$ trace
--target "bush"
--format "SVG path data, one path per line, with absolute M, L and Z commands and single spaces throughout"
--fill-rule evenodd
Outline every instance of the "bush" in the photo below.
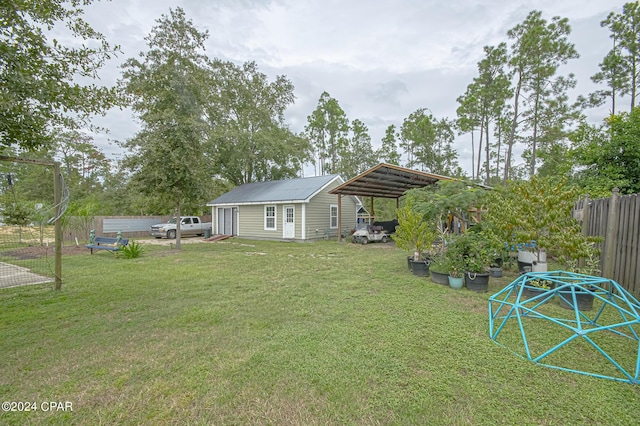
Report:
M 415 210 L 411 203 L 407 203 L 403 208 L 397 210 L 398 222 L 395 233 L 392 237 L 395 241 L 398 247 L 412 253 L 418 253 L 417 261 L 426 249 L 430 249 L 434 241 L 437 236 L 435 227 L 431 221 L 425 219 L 424 215 Z
M 134 241 L 130 241 L 128 245 L 124 246 L 121 246 L 117 254 L 122 257 L 128 259 L 132 259 L 137 258 L 141 256 L 144 250 L 142 246 L 138 243 Z
M 529 244 L 535 241 L 535 249 L 538 253 L 543 250 L 547 252 L 547 256 L 553 256 L 566 268 L 571 268 L 571 264 L 576 262 L 581 258 L 590 258 L 594 256 L 596 238 L 582 236 L 580 224 L 572 215 L 571 210 L 578 197 L 576 189 L 566 185 L 565 181 L 548 178 L 533 177 L 530 181 L 511 182 L 508 187 L 497 189 L 490 194 L 488 211 L 483 217 L 483 229 L 491 233 L 509 247 L 519 244 Z

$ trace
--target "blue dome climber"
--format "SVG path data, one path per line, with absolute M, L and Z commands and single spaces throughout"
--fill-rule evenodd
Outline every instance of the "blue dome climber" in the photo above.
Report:
M 490 336 L 492 340 L 531 361 L 548 367 L 596 377 L 636 384 L 640 384 L 640 302 L 615 281 L 599 277 L 562 271 L 536 272 L 523 274 L 503 289 L 489 298 L 489 320 Z M 549 303 L 556 298 L 559 303 Z

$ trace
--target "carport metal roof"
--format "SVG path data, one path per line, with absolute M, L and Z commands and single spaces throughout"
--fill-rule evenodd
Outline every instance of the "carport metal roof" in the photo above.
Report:
M 351 195 L 367 197 L 393 198 L 398 199 L 408 190 L 436 184 L 439 180 L 454 180 L 454 178 L 414 170 L 394 165 L 381 163 L 376 166 L 351 179 L 330 191 L 331 194 L 344 195 Z
M 454 178 L 423 172 L 385 163 L 381 163 L 376 166 L 366 171 L 333 189 L 328 193 L 338 195 L 338 229 L 342 231 L 342 226 L 341 199 L 343 195 L 348 195 L 366 197 L 371 197 L 370 211 L 371 217 L 375 217 L 373 198 L 396 198 L 396 207 L 398 207 L 399 199 L 408 190 L 436 184 L 439 180 L 454 180 Z M 342 241 L 342 232 L 338 232 L 338 240 Z

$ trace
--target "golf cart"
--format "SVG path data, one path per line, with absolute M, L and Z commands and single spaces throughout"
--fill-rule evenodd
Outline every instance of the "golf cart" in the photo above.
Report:
M 381 242 L 386 243 L 389 238 L 389 236 L 382 226 L 373 226 L 367 223 L 357 225 L 355 232 L 352 235 L 352 242 L 355 243 L 367 244 L 369 242 Z

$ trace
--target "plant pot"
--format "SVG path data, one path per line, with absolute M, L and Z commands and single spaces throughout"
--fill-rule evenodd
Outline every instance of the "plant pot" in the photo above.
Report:
M 490 267 L 490 276 L 495 277 L 502 277 L 503 271 L 501 267 Z
M 419 276 L 429 276 L 429 266 L 427 261 L 412 261 L 411 266 L 412 264 L 412 270 L 414 275 Z
M 533 270 L 532 266 L 534 262 L 544 262 L 546 265 L 546 252 L 542 251 L 538 253 L 522 250 L 518 252 L 518 269 L 521 274 L 526 272 L 530 272 Z M 526 269 L 528 266 L 530 269 Z
M 547 272 L 547 262 L 542 262 L 534 261 L 531 266 L 531 272 Z
M 451 288 L 456 289 L 461 289 L 463 286 L 464 282 L 464 278 L 462 277 L 456 277 L 448 276 L 448 283 Z
M 576 299 L 577 308 L 581 311 L 587 311 L 593 309 L 594 295 L 586 291 L 579 287 L 574 287 Z M 559 295 L 560 307 L 567 309 L 574 310 L 573 298 L 571 289 L 567 289 L 558 292 Z
M 549 290 L 541 288 L 531 287 L 525 286 L 523 290 L 523 295 L 525 299 L 530 299 L 544 293 L 545 293 L 551 290 Z M 543 298 L 538 299 L 541 301 L 542 299 Z
M 518 251 L 518 261 L 525 263 L 531 264 L 535 261 L 546 262 L 546 252 L 544 251 L 536 252 L 532 252 L 524 250 Z
M 520 274 L 524 274 L 527 273 L 532 272 L 532 264 L 524 263 L 518 261 L 518 270 Z
M 431 280 L 435 283 L 443 285 L 449 285 L 448 277 L 448 273 L 443 273 L 431 270 L 430 269 Z
M 525 299 L 529 299 L 552 290 L 554 289 L 556 285 L 554 282 L 550 281 L 546 283 L 549 288 L 538 287 L 530 283 L 530 281 L 526 281 L 523 290 L 523 295 Z
M 488 292 L 489 273 L 484 273 L 466 272 L 464 277 L 466 286 L 468 290 L 478 292 Z
M 522 293 L 525 298 L 525 299 L 529 299 L 539 295 L 547 291 L 549 291 L 545 289 L 532 287 L 525 286 Z
M 407 260 L 408 270 L 411 271 L 412 271 L 413 267 L 412 264 L 414 260 L 414 256 L 407 256 Z M 431 264 L 431 260 L 429 256 L 423 254 L 421 257 L 421 258 L 424 262 L 425 260 L 428 266 L 429 265 Z

